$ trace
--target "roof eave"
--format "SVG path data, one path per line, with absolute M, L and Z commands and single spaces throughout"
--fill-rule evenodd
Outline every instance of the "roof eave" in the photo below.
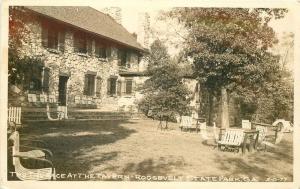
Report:
M 31 9 L 25 6 L 26 9 L 35 13 L 41 16 L 43 16 L 49 19 L 52 19 L 56 21 L 64 24 L 78 29 L 97 36 L 104 39 L 109 40 L 120 45 L 122 45 L 128 47 L 132 49 L 146 53 L 148 52 L 147 49 L 143 48 L 144 47 L 139 48 L 125 43 L 109 37 L 96 33 L 80 27 L 69 23 L 55 18 L 48 15 L 44 14 L 41 13 Z

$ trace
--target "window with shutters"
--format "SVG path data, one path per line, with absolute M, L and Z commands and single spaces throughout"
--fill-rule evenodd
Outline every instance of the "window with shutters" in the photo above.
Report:
M 96 76 L 91 74 L 86 74 L 85 76 L 84 93 L 85 95 L 90 96 L 94 96 L 95 92 L 95 82 Z
M 133 80 L 132 79 L 128 79 L 125 81 L 126 85 L 125 91 L 126 95 L 131 95 L 133 91 Z

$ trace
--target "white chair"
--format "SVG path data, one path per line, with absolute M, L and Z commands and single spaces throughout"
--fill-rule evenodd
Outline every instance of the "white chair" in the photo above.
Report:
M 12 163 L 14 167 L 16 175 L 20 180 L 29 180 L 33 181 L 44 180 L 55 180 L 55 169 L 53 166 L 52 162 L 44 158 L 45 156 L 44 150 L 39 149 L 37 150 L 33 150 L 25 152 L 20 152 L 19 135 L 20 134 L 16 131 L 9 136 L 9 140 L 12 140 L 13 144 L 11 147 L 12 151 Z M 30 161 L 41 162 L 48 164 L 49 165 L 45 168 L 29 169 L 24 167 L 21 162 L 20 159 L 22 159 L 26 161 Z M 46 152 L 51 152 L 49 151 L 45 151 Z
M 292 124 L 290 122 L 283 119 L 278 119 L 271 125 L 276 126 L 279 124 L 282 124 L 282 128 L 279 129 L 283 129 L 283 132 L 292 132 L 293 130 Z
M 187 130 L 192 128 L 192 123 L 193 121 L 191 116 L 182 116 L 181 119 L 180 127 L 182 131 L 183 130 L 186 129 Z
M 56 100 L 55 95 L 51 94 L 53 95 L 49 95 L 49 102 L 52 103 L 56 103 Z
M 14 122 L 17 126 L 21 126 L 21 107 L 9 107 L 8 110 L 8 122 Z
M 248 120 L 242 120 L 242 128 L 245 129 L 251 129 L 251 122 Z
M 75 99 L 75 104 L 80 104 L 81 100 L 80 96 L 75 96 L 74 101 Z
M 28 94 L 28 102 L 35 103 L 37 102 L 37 99 L 36 94 Z
M 221 140 L 218 141 L 218 149 L 220 150 L 226 150 L 239 152 L 239 148 L 240 148 L 244 140 L 244 138 L 245 134 L 243 130 L 237 129 L 227 129 L 221 139 Z M 223 149 L 222 148 L 223 146 Z
M 40 102 L 43 103 L 47 103 L 47 95 L 43 94 L 40 94 Z

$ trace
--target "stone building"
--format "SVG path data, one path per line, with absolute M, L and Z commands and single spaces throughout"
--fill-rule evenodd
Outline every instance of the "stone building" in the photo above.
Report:
M 135 106 L 136 97 L 138 94 L 135 89 L 138 84 L 142 82 L 142 73 L 138 72 L 139 63 L 146 50 L 136 41 L 136 37 L 129 33 L 123 26 L 119 24 L 111 17 L 90 7 L 65 7 L 53 6 L 49 7 L 39 6 L 27 6 L 23 8 L 34 18 L 25 25 L 30 32 L 24 36 L 21 54 L 32 57 L 37 57 L 42 59 L 43 65 L 36 65 L 26 77 L 28 101 L 35 102 L 56 101 L 58 105 L 73 108 L 97 109 L 109 111 L 114 111 L 129 105 Z

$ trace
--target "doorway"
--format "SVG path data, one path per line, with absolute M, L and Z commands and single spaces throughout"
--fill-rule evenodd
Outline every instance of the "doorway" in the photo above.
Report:
M 68 76 L 59 76 L 59 83 L 58 88 L 59 96 L 58 98 L 60 107 L 61 106 L 66 106 L 67 102 L 67 82 L 69 78 Z

